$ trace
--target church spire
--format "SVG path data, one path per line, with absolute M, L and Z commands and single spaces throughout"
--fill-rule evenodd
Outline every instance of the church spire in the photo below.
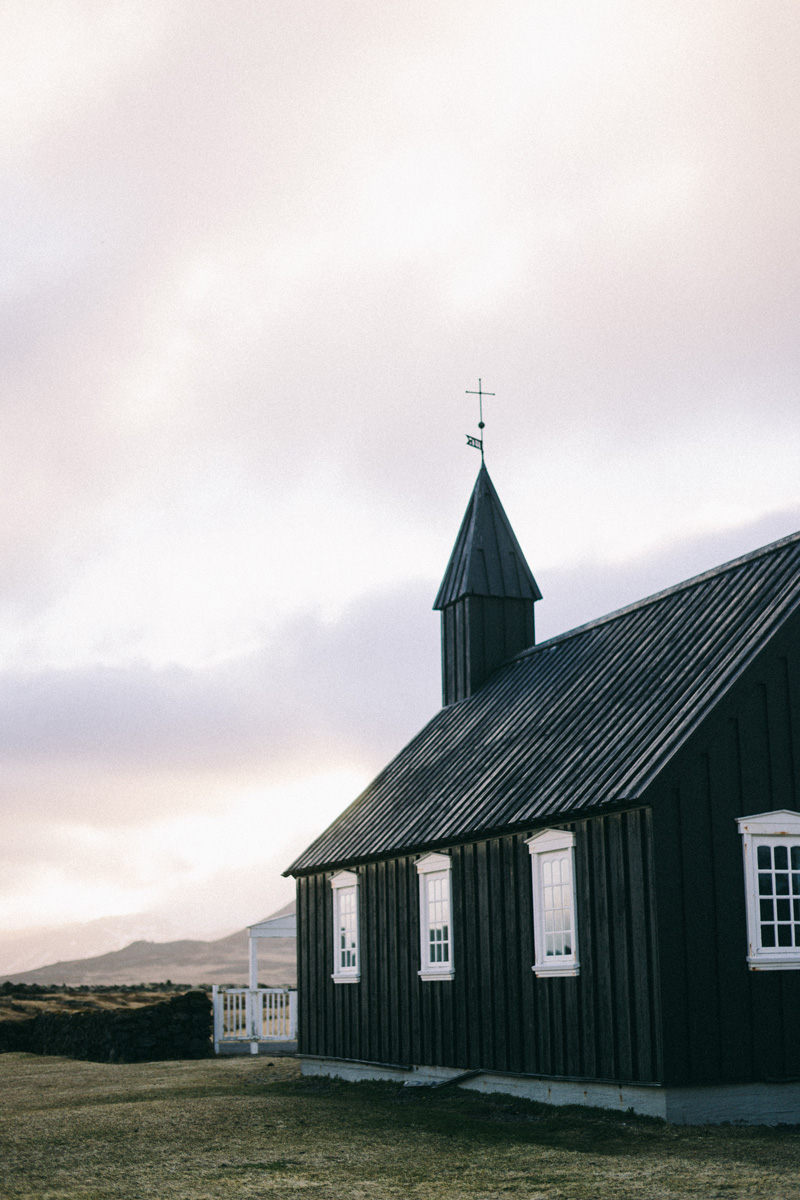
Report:
M 473 693 L 506 660 L 534 643 L 534 604 L 542 596 L 527 563 L 484 464 L 482 464 L 434 606 L 442 615 L 443 704 L 453 703 Z

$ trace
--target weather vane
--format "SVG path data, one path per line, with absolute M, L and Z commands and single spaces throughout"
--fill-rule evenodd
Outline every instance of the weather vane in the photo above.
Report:
M 483 432 L 485 425 L 482 412 L 482 399 L 484 395 L 489 396 L 493 396 L 496 394 L 482 391 L 482 382 L 479 377 L 479 387 L 477 391 L 467 389 L 466 394 L 479 395 L 479 428 L 481 432 L 480 436 L 476 438 L 470 435 L 466 435 L 468 446 L 479 449 L 481 453 L 482 465 L 484 462 L 484 453 Z

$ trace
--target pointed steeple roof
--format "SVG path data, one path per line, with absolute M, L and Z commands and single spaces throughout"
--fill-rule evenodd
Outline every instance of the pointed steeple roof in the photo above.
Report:
M 433 607 L 438 611 L 467 595 L 521 599 L 536 601 L 541 599 L 541 593 L 522 552 L 486 468 L 482 464 L 440 588 Z

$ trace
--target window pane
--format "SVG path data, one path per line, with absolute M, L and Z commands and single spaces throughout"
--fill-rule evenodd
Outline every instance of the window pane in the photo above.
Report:
M 338 907 L 338 934 L 339 970 L 345 970 L 356 969 L 357 965 L 356 895 L 354 887 L 338 889 L 337 901 Z
M 759 920 L 760 948 L 764 949 L 800 947 L 798 936 L 800 929 L 800 842 L 790 843 L 789 839 L 775 835 L 769 843 L 756 844 L 756 856 L 758 868 Z
M 541 918 L 545 939 L 545 957 L 558 957 L 572 954 L 572 905 L 571 864 L 569 851 L 544 854 L 541 861 Z
M 449 925 L 450 917 L 449 880 L 446 872 L 427 875 L 425 884 L 427 900 L 428 948 L 428 965 L 442 965 L 450 962 L 449 945 Z

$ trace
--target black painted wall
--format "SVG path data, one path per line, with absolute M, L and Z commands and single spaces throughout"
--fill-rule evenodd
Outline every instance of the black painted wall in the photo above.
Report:
M 647 808 L 575 822 L 580 975 L 573 978 L 537 979 L 531 969 L 534 959 L 530 855 L 522 834 L 450 848 L 453 865 L 454 980 L 420 981 L 418 883 L 414 855 L 360 866 L 361 983 L 338 985 L 332 982 L 332 907 L 328 873 L 298 879 L 300 1052 L 397 1064 L 430 1064 L 569 1077 L 648 1082 L 660 1080 L 662 1068 L 652 885 L 651 821 Z
M 800 810 L 800 621 L 795 617 L 738 682 L 649 795 L 653 810 L 660 967 L 664 1022 L 665 1082 L 678 1084 L 800 1079 L 800 971 L 750 971 L 746 962 L 747 936 L 742 843 L 735 819 L 777 809 Z
M 739 817 L 779 809 L 800 810 L 800 615 L 796 616 L 749 667 L 635 809 L 575 822 L 580 976 L 542 981 L 534 977 L 530 860 L 523 833 L 451 848 L 456 979 L 424 983 L 419 980 L 418 885 L 413 856 L 359 866 L 362 970 L 360 985 L 332 984 L 332 918 L 329 874 L 298 879 L 301 1050 L 305 1053 L 401 1064 L 432 1064 L 577 1078 L 687 1085 L 800 1079 L 800 971 L 750 971 L 747 962 L 746 908 Z
M 535 643 L 534 604 L 532 600 L 500 597 L 466 596 L 443 609 L 441 631 L 443 695 L 443 704 L 448 705 L 473 694 L 488 678 L 490 674 L 515 655 Z

